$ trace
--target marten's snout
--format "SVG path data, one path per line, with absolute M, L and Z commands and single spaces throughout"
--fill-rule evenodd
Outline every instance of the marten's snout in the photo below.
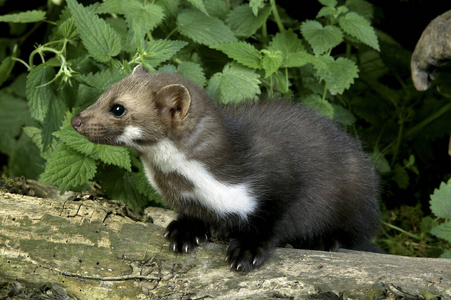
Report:
M 74 129 L 78 131 L 82 124 L 82 121 L 78 114 L 77 116 L 73 117 L 71 120 L 71 124 Z

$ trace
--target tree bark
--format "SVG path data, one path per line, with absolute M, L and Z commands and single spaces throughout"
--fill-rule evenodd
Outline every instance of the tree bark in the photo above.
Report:
M 350 251 L 342 252 L 325 252 L 278 248 L 261 268 L 245 275 L 230 271 L 225 260 L 225 245 L 205 243 L 190 254 L 176 254 L 168 251 L 168 242 L 162 237 L 163 227 L 155 224 L 135 221 L 128 217 L 123 205 L 97 200 L 84 200 L 76 201 L 38 198 L 0 192 L 0 300 L 22 293 L 31 297 L 44 294 L 48 299 L 278 299 L 373 299 L 381 299 L 389 294 L 402 295 L 408 299 L 421 299 L 414 297 L 435 295 L 447 299 L 451 298 L 451 260 L 406 257 Z M 151 212 L 156 223 L 167 214 L 157 215 L 162 209 Z

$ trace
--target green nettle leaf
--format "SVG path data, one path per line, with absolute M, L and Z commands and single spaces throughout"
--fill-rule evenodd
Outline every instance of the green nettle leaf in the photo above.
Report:
M 11 56 L 7 56 L 2 62 L 0 66 L 0 86 L 8 79 L 15 64 L 15 60 L 13 60 Z
M 334 109 L 331 104 L 327 101 L 322 99 L 319 95 L 314 94 L 310 94 L 302 99 L 302 102 L 307 106 L 311 108 L 316 111 L 322 115 L 326 116 L 331 119 L 333 118 L 334 114 Z
M 131 172 L 131 161 L 129 153 L 126 148 L 114 146 L 106 145 L 94 144 L 90 142 L 83 136 L 79 134 L 69 126 L 65 126 L 60 130 L 54 133 L 54 136 L 58 137 L 64 144 L 70 148 L 90 157 L 99 159 L 103 162 L 107 164 L 111 164 L 125 169 Z
M 315 55 L 320 55 L 333 48 L 340 44 L 343 40 L 343 34 L 341 30 L 336 26 L 332 25 L 323 26 L 320 22 L 316 21 L 309 20 L 302 23 L 301 28 L 301 32 L 304 37 L 311 46 Z
M 101 14 L 124 14 L 123 9 L 123 1 L 121 0 L 105 0 L 97 7 L 96 12 L 96 13 Z
M 85 75 L 82 73 L 80 77 L 83 82 L 90 86 L 98 89 L 103 92 L 107 88 L 118 81 L 123 78 L 127 75 L 123 70 L 114 68 L 116 69 L 108 69 L 94 73 L 89 73 Z M 96 99 L 91 99 L 92 102 Z
M 338 19 L 339 24 L 343 31 L 348 34 L 354 37 L 363 43 L 373 48 L 378 51 L 380 51 L 379 43 L 374 29 L 368 20 L 354 12 L 350 12 Z
M 180 33 L 198 43 L 209 46 L 228 42 L 232 42 L 237 40 L 230 28 L 222 21 L 214 17 L 210 17 L 195 9 L 189 9 L 181 12 L 177 18 L 177 27 Z
M 337 9 L 334 7 L 329 7 L 325 6 L 327 7 L 322 7 L 316 16 L 317 19 L 322 17 L 335 16 L 337 15 Z
M 83 43 L 91 56 L 96 60 L 104 63 L 110 61 L 114 56 L 118 55 L 122 47 L 121 44 L 121 38 L 104 20 L 95 15 L 93 11 L 77 3 L 76 0 L 67 0 L 68 6 L 71 12 Z
M 444 223 L 443 223 L 438 226 L 431 229 L 431 233 L 436 236 L 440 238 L 444 239 L 449 242 L 451 242 L 451 221 L 449 221 Z
M 373 5 L 370 3 L 364 0 L 346 0 L 345 6 L 351 11 L 355 12 L 361 16 L 365 17 L 366 19 L 370 20 L 373 18 L 374 10 Z
M 94 151 L 95 144 L 91 143 L 83 136 L 67 126 L 58 131 L 53 133 L 54 136 L 58 138 L 66 145 L 72 149 L 77 151 L 81 153 L 81 154 L 92 155 Z
M 322 5 L 331 7 L 335 7 L 337 4 L 337 0 L 318 0 Z
M 47 158 L 47 153 L 44 153 L 44 150 L 42 142 L 42 130 L 39 128 L 32 126 L 24 126 L 23 129 L 24 133 L 31 139 L 33 143 L 37 146 L 41 153 L 41 155 L 43 158 Z
M 207 90 L 209 93 L 225 104 L 230 103 L 238 103 L 253 98 L 260 93 L 259 82 L 259 75 L 252 70 L 233 63 L 225 66 L 223 72 L 214 74 L 210 81 Z
M 42 140 L 45 151 L 52 142 L 53 138 L 53 133 L 59 129 L 64 119 L 65 115 L 67 109 L 64 102 L 60 99 L 55 98 L 50 101 L 47 115 L 43 124 L 42 133 Z
M 273 52 L 267 50 L 263 50 L 260 52 L 264 53 L 264 56 L 262 60 L 262 66 L 265 71 L 265 78 L 269 77 L 271 75 L 277 71 L 280 67 L 283 61 L 283 56 L 281 51 L 277 51 Z
M 20 134 L 21 129 L 23 125 L 32 125 L 34 122 L 30 115 L 25 99 L 20 98 L 1 90 L 0 93 L 0 130 L 1 134 L 0 143 L 0 152 L 10 156 L 15 148 L 16 139 Z
M 302 42 L 293 31 L 287 30 L 275 35 L 269 45 L 268 50 L 273 52 L 280 51 L 283 57 L 282 67 L 300 67 L 304 65 L 309 62 L 305 60 L 305 55 L 310 55 L 306 51 L 304 46 Z
M 447 183 L 443 182 L 440 185 L 439 189 L 435 189 L 433 194 L 429 197 L 431 198 L 430 203 L 430 209 L 437 217 L 445 219 L 451 219 L 451 179 Z
M 199 10 L 206 15 L 208 15 L 208 13 L 207 11 L 204 3 L 203 0 L 188 0 L 191 4 Z
M 81 153 L 70 148 L 63 144 L 61 144 L 58 149 L 54 151 L 48 159 L 44 173 L 40 177 L 40 182 L 58 186 L 61 192 L 78 187 L 90 180 L 93 179 L 96 172 L 96 166 L 95 161 L 91 158 L 82 154 Z
M 237 42 L 233 42 L 220 44 L 211 46 L 211 48 L 221 51 L 231 58 L 235 60 L 239 63 L 251 68 L 256 69 L 262 69 L 260 64 L 262 57 L 261 53 L 252 45 L 245 42 L 239 41 Z
M 252 9 L 248 5 L 244 4 L 236 7 L 230 12 L 227 18 L 227 22 L 230 26 L 233 31 L 238 36 L 244 37 L 248 37 L 252 35 L 264 24 L 271 13 L 271 6 L 265 7 L 259 11 L 257 17 L 254 13 Z
M 51 101 L 57 101 L 56 96 L 49 82 L 54 79 L 55 75 L 54 69 L 44 64 L 43 64 L 31 69 L 27 77 L 26 88 L 27 97 L 29 102 L 30 111 L 32 116 L 35 120 L 39 122 L 43 122 L 47 115 L 49 107 Z
M 164 62 L 173 57 L 177 52 L 188 44 L 187 42 L 174 40 L 153 40 L 148 42 L 147 43 L 144 51 L 142 54 L 144 61 L 149 64 L 153 67 L 156 67 L 163 62 Z
M 335 104 L 331 104 L 333 108 L 334 112 L 334 120 L 335 120 L 340 123 L 347 126 L 354 124 L 356 121 L 356 117 L 347 109 L 342 106 Z
M 325 68 L 320 67 L 319 63 L 314 65 L 317 71 L 317 74 L 321 80 L 324 80 L 330 93 L 334 95 L 343 93 L 345 89 L 348 89 L 354 81 L 354 79 L 358 77 L 358 68 L 355 63 L 351 60 L 346 58 L 340 57 L 336 60 L 329 56 L 325 56 L 320 59 L 326 64 Z
M 0 16 L 0 22 L 21 23 L 32 23 L 42 21 L 46 19 L 45 17 L 46 13 L 45 11 L 35 10 L 30 10 L 32 11 L 27 11 L 13 14 L 9 14 Z
M 93 154 L 97 156 L 101 161 L 107 164 L 114 165 L 122 168 L 130 172 L 131 172 L 131 161 L 129 152 L 127 148 L 115 146 L 107 145 L 100 145 L 96 144 L 94 149 Z
M 252 10 L 253 14 L 256 16 L 258 16 L 259 12 L 259 9 L 263 8 L 265 4 L 264 2 L 266 1 L 262 0 L 250 0 L 249 2 L 249 6 Z
M 59 27 L 58 25 L 58 32 L 65 38 L 69 40 L 73 40 L 74 38 L 78 36 L 78 32 L 73 19 L 71 18 L 62 23 Z
M 113 167 L 108 167 L 101 171 L 101 173 L 98 177 L 102 186 L 109 198 L 114 199 L 123 200 L 130 208 L 141 211 L 153 201 L 154 203 L 161 203 L 161 200 L 152 189 L 146 180 L 145 175 L 141 172 L 126 172 L 123 170 Z
M 192 62 L 187 61 L 189 62 L 183 62 L 178 65 L 177 69 L 178 73 L 179 73 L 183 76 L 190 79 L 193 82 L 197 84 L 202 87 L 205 86 L 206 82 L 206 78 L 204 72 L 202 68 L 199 64 Z
M 127 21 L 133 23 L 133 26 L 138 26 L 141 30 L 144 34 L 145 33 L 152 30 L 162 22 L 165 16 L 163 8 L 159 5 L 155 4 L 142 3 L 136 0 L 129 0 L 125 2 L 121 0 L 121 9 L 125 15 Z

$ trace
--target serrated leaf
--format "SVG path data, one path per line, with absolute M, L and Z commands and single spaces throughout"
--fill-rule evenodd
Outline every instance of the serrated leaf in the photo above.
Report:
M 451 221 L 449 221 L 444 223 L 443 223 L 438 226 L 431 229 L 431 234 L 432 234 L 449 242 L 451 242 Z
M 165 16 L 163 8 L 160 5 L 148 3 L 143 3 L 139 1 L 135 0 L 130 0 L 126 1 L 121 1 L 121 9 L 125 16 L 129 24 L 134 23 L 130 27 L 134 26 L 138 26 L 140 28 L 141 32 L 145 34 L 146 32 L 151 31 L 162 22 Z
M 261 67 L 260 63 L 262 56 L 260 52 L 252 45 L 245 42 L 239 41 L 237 42 L 233 42 L 220 44 L 211 46 L 211 48 L 221 51 L 231 58 L 235 60 L 239 63 L 251 68 L 256 69 L 260 69 Z
M 78 34 L 75 24 L 74 20 L 71 18 L 62 23 L 59 27 L 58 25 L 58 32 L 65 38 L 69 40 L 73 40 Z
M 337 0 L 318 0 L 322 5 L 331 7 L 335 7 L 337 4 Z
M 35 120 L 39 122 L 43 122 L 47 115 L 49 107 L 51 101 L 57 101 L 56 96 L 52 88 L 52 84 L 48 84 L 55 76 L 55 72 L 53 68 L 43 64 L 40 65 L 31 69 L 27 77 L 26 88 L 27 97 L 30 109 L 30 113 Z
M 104 0 L 96 9 L 96 13 L 99 14 L 124 14 L 123 7 L 123 1 L 121 0 Z
M 24 132 L 32 141 L 38 148 L 40 150 L 41 154 L 42 155 L 44 151 L 42 143 L 42 133 L 41 135 L 42 130 L 39 128 L 32 126 L 27 126 L 23 127 L 23 129 Z M 42 157 L 46 158 L 45 156 Z
M 34 10 L 30 10 L 32 11 L 28 11 L 17 13 L 4 15 L 0 16 L 0 22 L 21 23 L 32 23 L 42 21 L 46 19 L 45 14 L 46 16 L 46 11 Z
M 227 22 L 230 26 L 230 27 L 237 36 L 244 37 L 248 37 L 256 33 L 257 30 L 264 24 L 265 24 L 268 18 L 271 13 L 271 6 L 265 7 L 259 11 L 257 17 L 254 13 L 252 9 L 248 5 L 244 4 L 236 7 L 230 12 L 227 18 Z
M 389 163 L 385 156 L 381 153 L 379 149 L 376 148 L 374 152 L 372 153 L 371 158 L 371 159 L 379 173 L 381 174 L 385 174 L 392 171 Z
M 305 39 L 311 46 L 315 55 L 320 55 L 330 50 L 340 44 L 343 40 L 343 34 L 341 30 L 336 26 L 332 25 L 323 26 L 320 22 L 316 21 L 309 20 L 302 23 L 301 26 L 301 32 Z
M 322 99 L 319 95 L 314 94 L 310 94 L 302 99 L 302 102 L 307 106 L 318 112 L 320 114 L 332 119 L 334 115 L 334 109 L 331 104 L 327 101 Z
M 114 56 L 118 55 L 122 47 L 121 44 L 121 38 L 104 20 L 95 15 L 92 9 L 88 9 L 75 1 L 77 0 L 67 0 L 68 6 L 73 17 L 84 46 L 85 46 L 91 56 L 96 60 L 104 63 L 110 61 Z
M 278 51 L 282 51 L 283 59 L 282 66 L 287 67 L 301 67 L 307 63 L 305 55 L 308 55 L 302 42 L 293 31 L 286 30 L 275 35 L 269 45 L 268 50 L 273 52 Z
M 0 66 L 0 86 L 8 79 L 15 64 L 15 60 L 13 60 L 11 56 L 7 56 L 2 62 Z
M 59 129 L 65 117 L 66 109 L 65 103 L 61 99 L 55 98 L 50 101 L 49 105 L 49 109 L 47 115 L 43 124 L 42 133 L 42 142 L 45 151 L 50 146 L 53 140 L 53 133 Z
M 265 4 L 265 0 L 250 0 L 249 2 L 249 6 L 252 10 L 253 14 L 258 17 L 259 9 L 263 8 Z
M 204 3 L 209 16 L 216 17 L 222 20 L 225 20 L 227 16 L 231 9 L 229 5 L 225 1 L 221 0 L 209 0 Z
M 123 70 L 119 69 L 107 69 L 102 71 L 94 73 L 83 74 L 82 73 L 80 77 L 82 81 L 88 85 L 96 88 L 103 91 L 107 88 L 127 75 Z
M 345 6 L 351 11 L 355 12 L 368 20 L 373 20 L 374 8 L 372 4 L 364 0 L 346 0 Z
M 191 4 L 203 13 L 208 16 L 209 15 L 206 9 L 204 2 L 201 0 L 188 0 Z
M 342 106 L 335 104 L 331 104 L 334 110 L 334 120 L 335 120 L 340 123 L 347 126 L 354 124 L 356 121 L 356 117 L 347 109 Z
M 451 219 L 451 179 L 447 183 L 443 182 L 440 185 L 439 189 L 435 189 L 433 194 L 429 197 L 431 198 L 430 203 L 430 209 L 437 217 L 445 219 Z
M 53 133 L 54 136 L 61 140 L 64 144 L 70 148 L 79 152 L 86 155 L 92 155 L 96 144 L 90 142 L 83 136 L 67 126 L 58 131 Z
M 379 43 L 374 29 L 368 20 L 354 12 L 350 12 L 345 15 L 339 18 L 338 22 L 343 31 L 348 34 L 354 37 L 363 43 L 369 46 L 378 51 L 380 51 Z
M 152 195 L 149 191 L 146 195 L 140 192 L 142 185 L 142 178 L 134 173 L 126 172 L 120 169 L 113 167 L 109 167 L 104 170 L 99 178 L 99 180 L 108 197 L 112 199 L 123 200 L 130 208 L 141 211 L 147 206 L 148 206 L 150 201 L 158 202 L 156 194 L 154 198 L 147 197 Z M 151 189 L 150 185 L 147 185 L 148 189 Z
M 325 68 L 319 64 L 314 65 L 317 71 L 317 75 L 318 75 L 320 79 L 325 81 L 327 85 L 327 88 L 332 95 L 344 93 L 342 92 L 347 89 L 354 83 L 354 79 L 358 77 L 358 68 L 355 63 L 351 60 L 346 58 L 340 57 L 336 60 L 331 57 L 327 56 L 325 57 L 321 57 L 321 59 L 325 64 Z
M 58 138 L 68 147 L 84 155 L 91 157 L 95 159 L 99 159 L 103 162 L 107 164 L 111 164 L 125 169 L 131 172 L 131 161 L 128 150 L 126 148 L 114 146 L 106 145 L 101 145 L 92 143 L 83 136 L 79 134 L 69 126 L 66 126 L 53 134 Z
M 58 186 L 62 193 L 63 192 L 78 187 L 92 179 L 96 172 L 96 165 L 93 159 L 67 147 L 63 144 L 61 144 L 58 150 L 54 151 L 48 159 L 44 173 L 40 177 L 41 182 L 53 185 Z
M 263 68 L 265 71 L 265 78 L 267 78 L 278 70 L 282 64 L 283 60 L 283 56 L 281 51 L 274 51 L 274 52 L 266 50 L 262 50 L 262 53 L 264 53 L 264 55 L 261 63 Z
M 144 52 L 142 54 L 144 61 L 150 65 L 155 68 L 160 64 L 173 57 L 177 52 L 188 44 L 187 42 L 174 40 L 154 40 L 147 42 Z
M 27 102 L 23 99 L 7 93 L 2 90 L 0 92 L 0 130 L 1 134 L 0 143 L 0 152 L 9 155 L 11 155 L 15 148 L 16 139 L 19 135 L 22 126 L 27 125 L 32 125 L 34 122 L 30 115 L 27 105 Z
M 129 152 L 127 148 L 115 146 L 107 145 L 100 145 L 96 144 L 94 149 L 93 154 L 97 156 L 101 161 L 107 164 L 114 165 L 122 168 L 130 172 L 131 172 L 131 161 L 130 157 Z
M 191 79 L 189 80 L 197 84 L 202 87 L 206 84 L 206 79 L 203 68 L 198 64 L 193 62 L 183 62 L 178 65 L 177 69 L 178 73 L 185 77 Z
M 322 7 L 316 16 L 317 19 L 323 17 L 331 16 L 335 16 L 337 12 L 337 9 L 333 7 Z
M 209 46 L 223 43 L 236 41 L 236 38 L 230 28 L 222 21 L 214 17 L 210 17 L 205 15 L 199 11 L 194 9 L 189 9 L 181 12 L 177 18 L 177 27 L 180 33 L 198 43 Z
M 223 72 L 217 73 L 211 78 L 207 89 L 211 95 L 213 95 L 224 104 L 231 103 L 238 103 L 253 98 L 260 93 L 259 82 L 259 75 L 252 70 L 248 69 L 237 64 L 230 64 L 225 66 Z

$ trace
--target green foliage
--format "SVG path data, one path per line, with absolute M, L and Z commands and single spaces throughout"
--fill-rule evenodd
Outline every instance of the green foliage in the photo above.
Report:
M 442 182 L 439 188 L 435 190 L 433 194 L 431 195 L 430 206 L 432 212 L 435 216 L 443 221 L 430 229 L 430 233 L 437 237 L 442 239 L 448 242 L 448 249 L 440 257 L 451 257 L 451 192 L 451 179 L 446 183 Z
M 38 22 L 44 20 L 45 20 L 45 11 L 35 10 L 31 10 L 33 11 L 28 11 L 19 13 L 9 14 L 0 16 L 0 22 L 22 23 L 29 23 Z
M 132 149 L 92 144 L 72 129 L 69 123 L 70 118 L 93 103 L 107 87 L 129 74 L 136 64 L 142 64 L 150 71 L 178 72 L 204 88 L 217 102 L 234 104 L 264 96 L 294 98 L 322 114 L 336 121 L 363 141 L 384 181 L 384 194 L 409 193 L 410 203 L 385 211 L 386 235 L 381 244 L 391 252 L 410 255 L 451 256 L 445 249 L 449 241 L 449 202 L 449 182 L 431 196 L 431 214 L 426 211 L 431 189 L 415 190 L 421 179 L 430 178 L 434 185 L 444 179 L 443 172 L 431 177 L 426 168 L 435 155 L 430 144 L 444 137 L 451 127 L 451 91 L 447 90 L 449 79 L 438 73 L 436 81 L 439 88 L 423 94 L 416 92 L 410 82 L 409 53 L 388 35 L 373 28 L 373 5 L 364 0 L 319 0 L 322 6 L 313 20 L 292 20 L 274 0 L 227 1 L 219 0 L 202 0 L 132 1 L 106 0 L 86 7 L 82 1 L 70 0 L 62 6 L 51 5 L 44 11 L 32 10 L 0 16 L 0 22 L 8 22 L 13 36 L 0 46 L 0 106 L 1 153 L 8 156 L 7 172 L 12 176 L 23 175 L 59 186 L 60 190 L 83 190 L 89 180 L 98 182 L 108 197 L 125 200 L 132 208 L 139 210 L 150 204 L 161 205 L 161 201 L 148 184 L 141 163 Z M 22 32 L 16 33 L 17 25 L 26 26 L 29 21 L 46 33 L 44 40 L 28 52 L 19 43 L 36 29 L 24 27 Z M 28 73 L 20 74 L 18 65 L 26 66 Z

